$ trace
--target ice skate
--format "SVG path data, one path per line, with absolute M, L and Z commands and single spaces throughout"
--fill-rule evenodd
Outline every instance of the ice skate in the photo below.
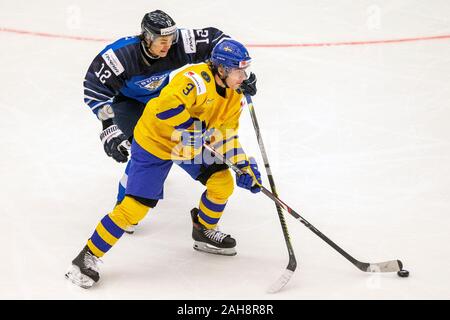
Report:
M 236 255 L 236 251 L 235 249 L 236 243 L 235 239 L 230 236 L 215 229 L 206 229 L 203 225 L 199 223 L 198 218 L 198 209 L 194 207 L 191 211 L 191 217 L 193 222 L 193 226 L 192 237 L 194 241 L 194 245 L 193 247 L 195 250 L 213 254 L 232 256 Z
M 99 279 L 99 272 L 98 264 L 101 260 L 91 253 L 87 245 L 83 249 L 73 261 L 71 266 L 65 275 L 65 277 L 73 283 L 83 288 L 87 289 L 93 286 Z

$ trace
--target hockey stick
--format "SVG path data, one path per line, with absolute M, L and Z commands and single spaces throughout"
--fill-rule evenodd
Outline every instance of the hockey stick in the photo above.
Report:
M 282 275 L 269 289 L 269 293 L 274 293 L 280 290 L 285 286 L 292 276 L 296 269 L 297 265 L 296 259 L 292 245 L 290 239 L 288 230 L 282 210 L 281 206 L 279 204 L 275 203 L 279 219 L 284 237 L 288 252 L 289 256 L 289 261 L 285 271 Z M 262 138 L 259 126 L 251 97 L 246 94 L 246 98 L 250 113 L 255 131 L 258 143 L 263 159 L 271 190 L 274 196 L 278 197 L 273 176 L 271 170 L 268 158 Z
M 359 261 L 345 251 L 311 224 L 294 210 L 263 186 L 261 184 L 261 192 L 272 200 L 286 211 L 292 216 L 297 219 L 310 230 L 318 236 L 343 256 L 361 271 L 366 272 L 398 272 L 403 270 L 403 263 L 399 260 L 392 260 L 376 263 L 367 263 Z M 209 151 L 218 159 L 225 163 L 234 171 L 239 175 L 244 173 L 243 171 L 210 146 L 206 144 L 203 146 Z

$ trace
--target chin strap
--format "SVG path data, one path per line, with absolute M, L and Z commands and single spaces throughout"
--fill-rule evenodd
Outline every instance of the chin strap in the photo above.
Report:
M 226 80 L 228 76 L 228 75 L 223 78 L 220 78 L 225 86 L 225 88 L 229 88 L 229 87 L 226 82 Z
M 146 57 L 150 59 L 155 60 L 161 58 L 158 56 L 153 56 L 150 52 L 149 48 L 148 48 L 150 45 L 145 39 L 141 41 L 141 43 L 142 49 Z
M 218 73 L 219 77 L 225 86 L 225 88 L 229 88 L 229 87 L 226 82 L 226 80 L 228 77 L 228 72 L 224 67 L 225 75 L 223 76 L 222 77 L 218 71 L 217 70 L 217 75 Z

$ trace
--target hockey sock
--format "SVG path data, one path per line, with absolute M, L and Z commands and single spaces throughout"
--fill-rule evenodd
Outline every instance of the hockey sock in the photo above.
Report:
M 114 210 L 103 218 L 97 226 L 93 234 L 87 244 L 92 253 L 98 257 L 102 257 L 118 240 L 123 235 L 124 231 L 129 225 L 136 224 L 145 217 L 149 208 L 130 197 L 126 196 L 122 202 L 114 208 Z
M 98 257 L 102 257 L 118 240 L 123 234 L 124 230 L 117 225 L 111 218 L 109 215 L 106 215 L 99 223 L 90 239 L 89 239 L 87 244 L 90 250 L 94 255 Z
M 215 199 L 209 199 L 207 196 L 207 190 L 202 194 L 200 202 L 198 216 L 199 218 L 199 222 L 208 229 L 214 229 L 216 226 L 224 210 L 226 205 L 226 200 L 224 203 L 220 203 Z

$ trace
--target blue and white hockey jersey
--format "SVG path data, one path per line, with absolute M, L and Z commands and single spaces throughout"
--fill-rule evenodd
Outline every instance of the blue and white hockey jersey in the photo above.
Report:
M 84 83 L 84 101 L 96 115 L 105 104 L 111 104 L 116 96 L 122 95 L 146 104 L 151 99 L 158 96 L 162 88 L 168 83 L 170 72 L 187 64 L 203 62 L 208 59 L 214 46 L 223 39 L 228 37 L 221 31 L 215 28 L 209 27 L 201 29 L 178 29 L 178 41 L 172 45 L 166 57 L 158 59 L 153 59 L 147 54 L 139 36 L 128 37 L 120 39 L 104 48 L 95 58 L 88 69 Z

